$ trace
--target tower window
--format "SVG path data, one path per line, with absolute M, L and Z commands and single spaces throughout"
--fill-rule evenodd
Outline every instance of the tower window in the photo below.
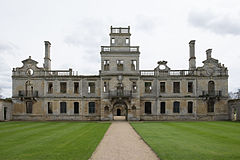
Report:
M 104 60 L 103 64 L 104 62 L 104 71 L 109 71 L 109 60 Z
M 106 93 L 108 90 L 108 86 L 107 82 L 104 82 L 103 91 L 104 92 Z
M 132 60 L 131 63 L 131 69 L 132 71 L 136 71 L 136 60 Z
M 124 61 L 122 60 L 117 60 L 117 70 L 119 71 L 123 71 L 123 65 Z
M 137 91 L 137 86 L 136 82 L 133 82 L 132 85 L 132 89 L 133 93 L 136 93 Z
M 160 93 L 165 93 L 166 90 L 165 86 L 165 82 L 160 82 Z
M 151 93 L 152 91 L 152 83 L 150 82 L 145 82 L 145 93 Z

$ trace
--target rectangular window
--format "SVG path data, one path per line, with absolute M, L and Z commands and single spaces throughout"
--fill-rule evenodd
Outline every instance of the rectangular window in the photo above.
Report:
M 79 114 L 79 102 L 74 102 L 74 114 Z
M 104 62 L 103 66 L 104 64 L 104 71 L 109 71 L 109 60 L 104 60 L 103 64 Z
M 165 93 L 166 92 L 165 83 L 166 82 L 160 82 L 160 93 Z
M 93 82 L 89 82 L 88 85 L 88 93 L 95 93 L 95 83 Z
M 108 86 L 107 82 L 104 82 L 103 91 L 104 93 L 108 92 Z
M 208 107 L 208 112 L 214 112 L 214 104 L 215 102 L 213 101 L 215 100 L 210 98 L 207 103 Z
M 66 93 L 67 89 L 67 83 L 65 82 L 60 82 L 60 93 Z
M 79 82 L 74 82 L 74 93 L 77 94 L 79 93 Z
M 152 91 L 152 83 L 150 82 L 145 82 L 145 93 L 151 93 Z
M 193 102 L 188 102 L 188 113 L 193 113 Z
M 161 114 L 165 114 L 165 107 L 166 103 L 165 102 L 161 102 L 160 105 L 160 112 Z
M 66 102 L 60 102 L 60 113 L 67 113 L 67 106 Z
M 115 38 L 112 38 L 111 41 L 112 44 L 115 44 Z
M 26 113 L 27 113 L 31 114 L 32 112 L 33 105 L 32 101 L 27 101 L 26 104 Z
M 49 94 L 53 93 L 53 84 L 54 83 L 50 82 L 48 84 L 48 92 Z
M 122 60 L 117 60 L 117 71 L 123 71 L 123 65 L 124 61 Z
M 89 114 L 94 114 L 95 112 L 95 102 L 89 102 Z
M 145 113 L 147 114 L 151 114 L 151 102 L 145 102 Z
M 193 82 L 188 82 L 188 91 L 189 93 L 193 93 Z
M 180 113 L 180 102 L 175 101 L 173 104 L 173 113 Z
M 129 38 L 126 38 L 126 44 L 129 44 Z
M 137 61 L 136 60 L 132 60 L 131 63 L 131 69 L 132 71 L 136 71 L 136 63 Z
M 180 82 L 173 82 L 173 93 L 180 93 Z
M 48 102 L 48 114 L 52 114 L 53 113 L 52 102 Z
M 136 82 L 133 82 L 132 85 L 132 89 L 133 93 L 136 93 L 137 91 L 137 86 Z

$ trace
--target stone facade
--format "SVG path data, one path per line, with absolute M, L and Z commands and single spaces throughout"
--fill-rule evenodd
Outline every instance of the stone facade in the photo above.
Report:
M 51 43 L 45 40 L 45 50 L 44 67 L 38 67 L 37 62 L 30 57 L 22 62 L 22 67 L 13 68 L 12 77 L 13 120 L 113 120 L 115 116 L 125 116 L 127 120 L 224 120 L 228 119 L 228 107 L 227 103 L 228 97 L 228 69 L 211 56 L 211 48 L 206 51 L 207 58 L 201 67 L 196 67 L 195 46 L 195 40 L 190 41 L 189 45 L 190 51 L 189 66 L 189 70 L 171 70 L 166 61 L 159 61 L 153 70 L 139 70 L 139 58 L 140 54 L 139 47 L 130 45 L 130 27 L 124 28 L 115 28 L 111 27 L 110 38 L 110 46 L 101 46 L 101 69 L 98 75 L 87 76 L 83 75 L 77 75 L 72 69 L 66 70 L 51 70 L 50 48 Z
M 234 121 L 238 120 L 236 121 L 240 121 L 240 99 L 233 99 L 228 101 L 229 113 L 229 119 Z
M 12 119 L 12 102 L 13 101 L 9 100 L 0 99 L 0 121 L 7 121 Z

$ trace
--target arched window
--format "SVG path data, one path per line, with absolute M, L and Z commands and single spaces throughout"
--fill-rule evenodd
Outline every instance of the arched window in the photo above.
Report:
M 78 114 L 79 112 L 79 102 L 74 102 L 74 114 Z
M 147 114 L 151 114 L 151 102 L 145 102 L 145 113 Z
M 189 101 L 188 104 L 188 113 L 193 113 L 193 102 Z
M 173 113 L 180 113 L 180 102 L 176 101 L 173 103 Z
M 211 95 L 215 95 L 215 85 L 214 81 L 209 81 L 208 84 L 208 94 Z

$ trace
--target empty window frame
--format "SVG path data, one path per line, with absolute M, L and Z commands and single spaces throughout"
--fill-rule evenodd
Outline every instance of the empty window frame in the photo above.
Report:
M 132 82 L 132 92 L 135 93 L 137 92 L 137 86 L 136 82 Z
M 89 82 L 88 85 L 88 93 L 95 93 L 95 83 L 93 82 Z
M 145 102 L 145 114 L 151 114 L 151 102 Z
M 79 114 L 79 102 L 74 102 L 74 114 Z
M 152 83 L 150 82 L 145 82 L 145 93 L 151 93 L 152 91 Z
M 161 114 L 165 114 L 166 103 L 165 102 L 161 102 L 160 105 L 160 112 Z
M 188 104 L 188 113 L 193 113 L 193 102 L 189 101 Z
M 132 71 L 136 71 L 137 68 L 136 67 L 137 61 L 135 60 L 131 60 L 131 69 Z
M 67 113 L 67 103 L 65 102 L 60 102 L 60 113 Z
M 176 101 L 173 103 L 173 113 L 180 113 L 180 102 Z
M 108 92 L 108 82 L 105 81 L 103 85 L 103 91 L 104 93 Z
M 214 112 L 214 102 L 215 104 L 214 99 L 209 99 L 207 103 L 208 111 L 209 112 Z
M 27 101 L 26 104 L 26 113 L 31 114 L 32 112 L 33 106 L 33 102 L 31 101 Z
M 126 38 L 125 40 L 126 44 L 129 44 L 130 40 L 129 42 L 129 38 Z
M 52 114 L 53 113 L 52 102 L 48 102 L 48 106 L 47 104 L 48 108 L 48 114 Z
M 111 38 L 111 44 L 115 44 L 115 38 Z
M 95 112 L 95 102 L 89 102 L 89 104 L 88 108 L 89 114 L 94 114 Z
M 122 60 L 117 60 L 117 71 L 123 71 L 123 65 L 124 61 Z
M 77 94 L 79 93 L 79 82 L 74 82 L 74 93 Z
M 49 94 L 53 93 L 53 83 L 52 82 L 48 82 L 48 89 L 47 93 L 49 93 Z
M 173 82 L 173 93 L 180 93 L 180 82 Z
M 60 93 L 66 93 L 67 91 L 67 83 L 65 82 L 60 82 Z
M 103 63 L 104 68 L 103 66 L 104 70 L 105 71 L 109 71 L 109 60 L 104 60 Z
M 193 82 L 188 82 L 188 91 L 189 93 L 193 93 Z
M 165 82 L 160 82 L 160 93 L 165 93 L 166 91 Z

